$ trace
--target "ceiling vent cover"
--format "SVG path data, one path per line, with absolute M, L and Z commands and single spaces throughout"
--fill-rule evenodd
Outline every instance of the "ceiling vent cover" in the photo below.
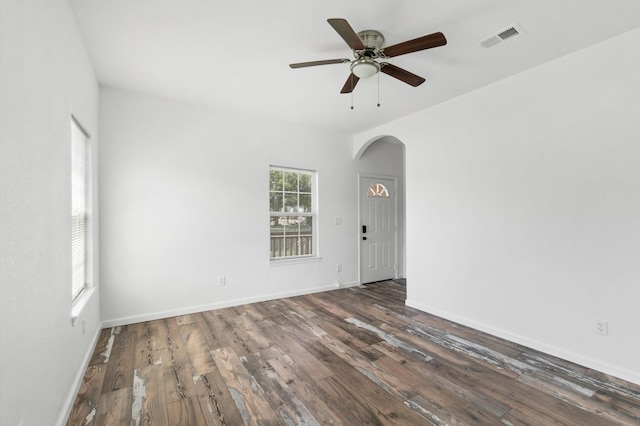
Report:
M 517 23 L 501 31 L 496 34 L 489 37 L 480 42 L 480 45 L 485 48 L 490 48 L 495 46 L 505 41 L 516 37 L 520 35 L 525 32 L 521 28 Z

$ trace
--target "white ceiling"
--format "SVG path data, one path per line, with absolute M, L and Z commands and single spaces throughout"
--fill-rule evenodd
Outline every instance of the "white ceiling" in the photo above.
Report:
M 70 0 L 101 84 L 181 101 L 201 103 L 224 109 L 314 125 L 355 133 L 444 101 L 640 26 L 640 2 L 636 0 L 458 0 L 236 0 Z M 387 46 L 441 30 L 449 41 L 445 46 L 392 58 L 387 61 L 428 79 L 423 85 L 414 88 L 383 74 L 379 78 L 381 107 L 377 108 L 378 77 L 360 81 L 354 93 L 354 111 L 350 110 L 351 96 L 339 93 L 349 74 L 348 63 L 290 70 L 288 63 L 351 57 L 351 50 L 327 22 L 327 18 L 346 18 L 356 32 L 370 28 L 383 32 Z M 514 24 L 519 24 L 526 33 L 489 49 L 481 48 L 478 42 Z

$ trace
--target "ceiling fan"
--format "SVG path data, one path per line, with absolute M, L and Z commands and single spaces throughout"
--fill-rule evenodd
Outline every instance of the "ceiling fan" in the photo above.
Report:
M 383 48 L 384 36 L 376 30 L 367 30 L 356 33 L 345 19 L 337 18 L 330 18 L 328 22 L 353 51 L 354 59 L 333 59 L 289 64 L 290 68 L 296 68 L 343 63 L 350 63 L 351 73 L 340 93 L 351 93 L 360 79 L 370 77 L 381 71 L 416 88 L 425 81 L 425 79 L 408 71 L 387 62 L 378 62 L 377 59 L 385 59 L 418 51 L 446 45 L 447 41 L 443 33 L 438 32 Z

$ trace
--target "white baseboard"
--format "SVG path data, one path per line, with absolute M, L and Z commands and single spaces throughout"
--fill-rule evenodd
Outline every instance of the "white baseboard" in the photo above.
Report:
M 532 339 L 501 329 L 491 326 L 445 311 L 408 299 L 404 302 L 408 306 L 437 316 L 481 331 L 560 358 L 607 374 L 640 385 L 640 375 L 639 373 L 620 368 L 601 361 Z
M 74 379 L 72 388 L 66 398 L 64 405 L 65 409 L 60 413 L 55 425 L 62 426 L 66 425 L 78 393 L 83 381 L 88 365 L 91 360 L 101 332 L 103 327 L 99 326 L 96 330 L 86 353 L 85 354 L 83 361 Z
M 360 284 L 359 282 L 350 282 L 348 283 L 337 283 L 331 286 L 326 286 L 264 295 L 246 298 L 236 299 L 214 303 L 181 308 L 126 317 L 107 320 L 103 321 L 102 328 L 114 327 L 172 317 L 175 316 L 191 314 L 200 312 L 231 307 L 252 303 L 260 302 L 315 293 L 356 286 Z

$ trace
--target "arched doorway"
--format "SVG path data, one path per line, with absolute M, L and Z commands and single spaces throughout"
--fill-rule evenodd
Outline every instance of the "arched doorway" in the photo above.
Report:
M 405 183 L 405 148 L 402 142 L 391 136 L 381 136 L 368 141 L 355 153 L 358 161 L 359 225 L 358 229 L 359 281 L 364 283 L 397 278 L 405 278 Z

